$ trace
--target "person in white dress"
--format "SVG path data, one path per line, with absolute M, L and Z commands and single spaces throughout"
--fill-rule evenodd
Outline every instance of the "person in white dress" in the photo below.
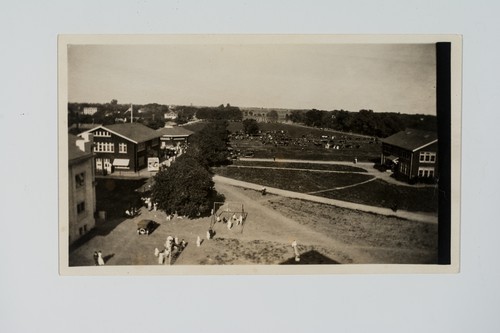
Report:
M 98 251 L 98 265 L 101 266 L 105 264 L 104 261 L 104 259 L 103 259 L 101 251 Z

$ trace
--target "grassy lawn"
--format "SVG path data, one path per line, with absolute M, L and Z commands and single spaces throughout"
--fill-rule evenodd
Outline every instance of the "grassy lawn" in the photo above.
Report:
M 387 208 L 393 208 L 396 204 L 398 209 L 410 211 L 438 212 L 438 197 L 437 188 L 429 187 L 420 187 L 400 186 L 388 183 L 378 179 L 368 183 L 346 189 L 331 191 L 316 194 L 323 197 L 342 200 Z
M 285 168 L 304 169 L 319 170 L 336 171 L 359 172 L 366 172 L 366 170 L 361 168 L 345 165 L 326 164 L 306 163 L 297 163 L 262 161 L 247 161 L 235 160 L 232 165 L 241 166 L 258 166 L 278 168 Z
M 397 209 L 418 212 L 438 212 L 438 204 L 437 189 L 433 187 L 422 187 L 402 186 L 388 183 L 379 179 L 373 181 L 348 188 L 318 193 L 316 195 L 328 198 L 392 209 L 397 206 Z M 294 170 L 272 169 L 222 167 L 215 168 L 214 172 L 222 176 L 272 187 L 303 193 L 315 192 L 354 184 L 369 180 L 371 176 L 358 173 L 335 173 L 327 174 L 318 172 Z M 262 165 L 266 164 L 261 162 L 253 162 L 249 164 Z
M 372 256 L 379 257 L 377 262 L 396 263 L 436 263 L 437 257 L 438 235 L 438 225 L 413 221 L 409 222 L 398 218 L 360 212 L 332 206 L 295 199 L 277 197 L 268 203 L 272 208 L 302 224 L 325 235 L 338 240 L 346 244 L 359 246 Z
M 328 189 L 350 185 L 365 181 L 372 178 L 372 176 L 354 173 L 340 174 L 335 173 L 327 174 L 319 172 L 307 171 L 271 169 L 241 168 L 222 167 L 220 168 L 214 168 L 214 172 L 222 176 L 272 187 L 304 193 Z

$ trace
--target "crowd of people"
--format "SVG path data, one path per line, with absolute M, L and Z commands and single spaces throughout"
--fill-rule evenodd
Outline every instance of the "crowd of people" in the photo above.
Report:
M 154 254 L 158 259 L 158 264 L 162 265 L 163 264 L 172 264 L 174 260 L 178 257 L 183 250 L 187 247 L 188 243 L 183 239 L 179 241 L 179 237 L 168 236 L 161 252 L 158 248 L 155 248 Z

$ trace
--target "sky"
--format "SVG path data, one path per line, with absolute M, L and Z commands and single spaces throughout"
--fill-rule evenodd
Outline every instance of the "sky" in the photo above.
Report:
M 68 102 L 104 103 L 116 99 L 120 103 L 144 104 L 151 103 L 182 105 L 215 106 L 228 103 L 234 106 L 295 109 L 350 110 L 370 109 L 376 112 L 398 112 L 410 114 L 436 114 L 436 64 L 434 44 L 232 44 L 149 45 L 68 45 Z

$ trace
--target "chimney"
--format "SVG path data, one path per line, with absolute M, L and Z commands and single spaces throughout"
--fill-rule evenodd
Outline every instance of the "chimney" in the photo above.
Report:
M 77 139 L 76 144 L 79 149 L 84 152 L 92 152 L 93 140 L 93 134 L 87 133 L 81 137 L 82 138 Z

